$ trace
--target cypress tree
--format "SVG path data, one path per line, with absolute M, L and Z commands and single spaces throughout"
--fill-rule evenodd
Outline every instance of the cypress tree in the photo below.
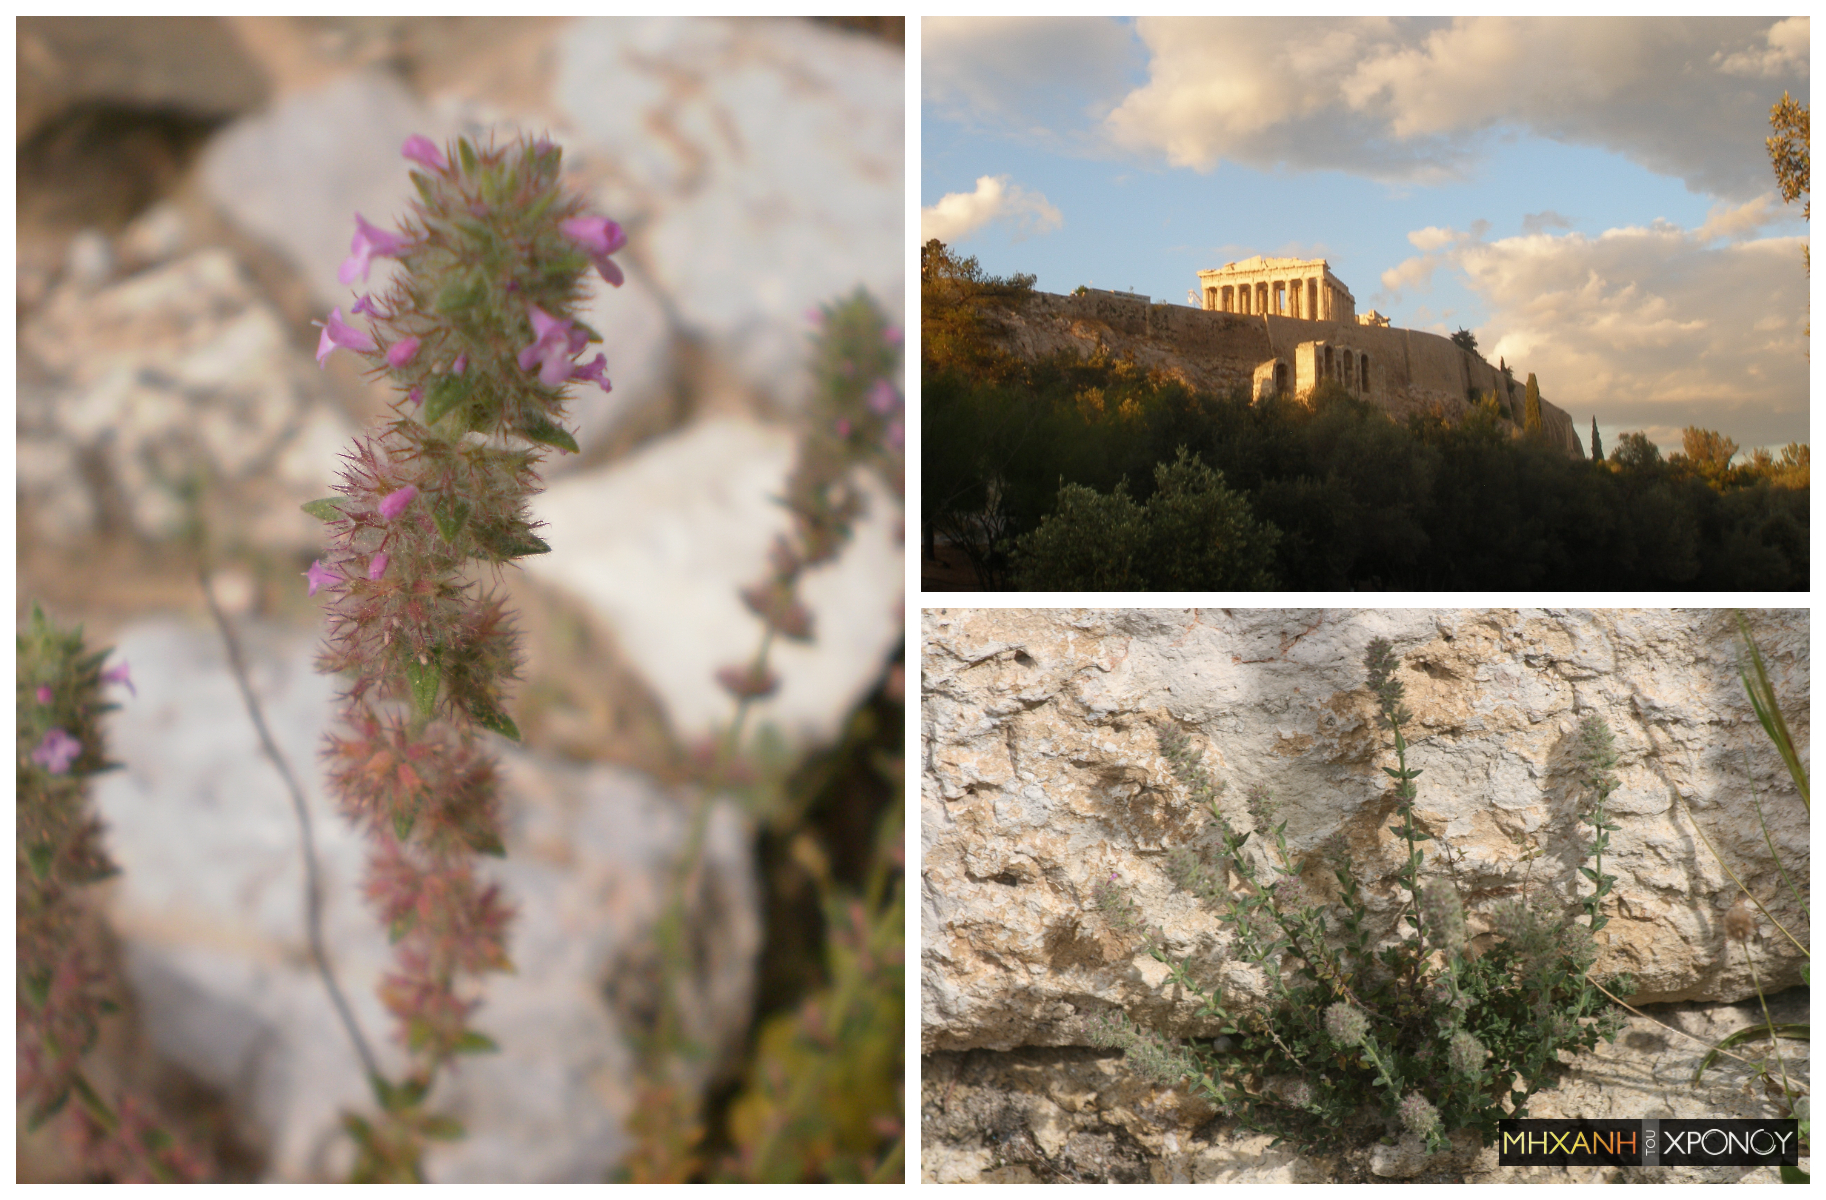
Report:
M 1535 375 L 1530 372 L 1526 382 L 1524 417 L 1524 429 L 1531 433 L 1539 433 L 1544 429 L 1539 390 Z
M 1595 415 L 1592 419 L 1592 461 L 1603 461 L 1603 452 Z

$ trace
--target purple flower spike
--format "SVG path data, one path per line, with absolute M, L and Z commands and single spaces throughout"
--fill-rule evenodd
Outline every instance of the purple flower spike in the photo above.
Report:
M 420 346 L 420 339 L 409 337 L 396 342 L 387 350 L 386 359 L 390 366 L 397 368 L 407 365 L 416 355 Z
M 535 364 L 539 365 L 541 382 L 548 387 L 557 387 L 572 377 L 571 357 L 587 346 L 588 336 L 566 321 L 551 317 L 535 305 L 529 305 L 529 318 L 535 331 L 535 340 L 521 351 L 517 360 L 522 370 L 532 370 Z
M 340 577 L 322 565 L 320 561 L 315 561 L 305 574 L 309 584 L 307 596 L 314 596 L 318 590 L 325 588 L 333 588 L 340 581 Z
M 413 135 L 407 139 L 402 148 L 403 156 L 430 169 L 442 172 L 447 170 L 447 160 L 437 146 L 428 138 L 422 135 Z
M 32 753 L 32 760 L 53 774 L 58 775 L 67 773 L 72 763 L 82 750 L 81 743 L 59 727 L 49 730 L 40 744 Z
M 384 552 L 375 554 L 369 565 L 368 574 L 369 581 L 378 581 L 384 573 L 389 561 L 389 555 Z
M 129 688 L 130 694 L 137 698 L 137 690 L 129 676 L 129 664 L 123 660 L 119 665 L 105 670 L 100 677 L 103 683 L 123 683 Z
M 365 353 L 372 353 L 379 349 L 371 335 L 344 322 L 339 308 L 335 308 L 322 326 L 323 331 L 316 357 L 321 369 L 330 353 L 339 347 Z
M 899 406 L 900 400 L 896 389 L 886 379 L 877 380 L 869 395 L 868 402 L 870 409 L 880 415 L 886 416 Z
M 369 224 L 358 212 L 355 216 L 357 231 L 351 243 L 351 254 L 340 267 L 338 279 L 345 285 L 351 284 L 358 277 L 365 281 L 369 274 L 371 257 L 377 254 L 383 256 L 396 256 L 400 250 L 407 248 L 411 242 Z
M 606 218 L 585 216 L 570 219 L 560 223 L 561 231 L 586 249 L 604 280 L 616 288 L 623 285 L 625 278 L 619 266 L 608 257 L 626 245 L 626 235 L 617 222 Z
M 390 493 L 381 500 L 378 507 L 383 518 L 390 521 L 398 517 L 418 494 L 417 486 L 409 484 L 402 488 Z

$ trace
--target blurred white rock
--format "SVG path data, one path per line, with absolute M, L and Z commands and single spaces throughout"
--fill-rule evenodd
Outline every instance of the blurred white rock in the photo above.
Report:
M 904 60 L 886 45 L 792 20 L 748 21 L 595 18 L 582 21 L 563 35 L 556 93 L 578 131 L 605 158 L 612 181 L 605 195 L 631 194 L 650 215 L 637 252 L 688 327 L 708 341 L 744 380 L 790 406 L 805 393 L 805 312 L 863 285 L 904 325 Z
M 93 794 L 122 874 L 110 885 L 109 918 L 122 940 L 138 1011 L 155 1051 L 226 1093 L 249 1141 L 268 1150 L 270 1180 L 295 1182 L 345 1177 L 353 1149 L 336 1124 L 341 1110 L 373 1111 L 358 1061 L 312 966 L 303 917 L 303 873 L 298 824 L 286 791 L 259 746 L 213 631 L 166 618 L 131 626 L 117 638 L 115 660 L 129 661 L 139 692 L 109 720 L 110 755 L 127 769 L 98 777 Z M 503 756 L 507 858 L 491 866 L 518 911 L 509 946 L 518 973 L 485 980 L 477 1026 L 498 1040 L 501 1053 L 470 1058 L 438 1085 L 436 1104 L 465 1123 L 469 1137 L 434 1150 L 427 1172 L 437 1182 L 600 1182 L 628 1146 L 622 1123 L 633 1107 L 633 1063 L 604 994 L 612 965 L 651 929 L 684 834 L 684 809 L 642 777 L 618 769 L 557 764 L 512 750 Z M 365 846 L 324 797 L 318 749 L 333 712 L 334 681 L 312 671 L 313 639 L 256 627 L 245 636 L 252 678 L 270 728 L 305 789 L 320 863 L 325 937 L 343 988 L 385 1068 L 401 1062 L 374 988 L 390 956 L 385 936 L 359 896 Z M 698 1034 L 726 1047 L 744 1031 L 761 928 L 748 832 L 732 809 L 719 805 L 711 821 L 706 874 L 716 880 L 702 944 L 708 951 Z
M 702 738 L 730 720 L 733 700 L 714 678 L 719 668 L 751 661 L 763 628 L 737 593 L 763 577 L 772 540 L 790 528 L 789 513 L 777 502 L 794 459 L 794 440 L 785 429 L 742 420 L 706 421 L 649 445 L 603 472 L 561 479 L 533 503 L 553 552 L 520 560 L 530 576 L 579 597 L 609 628 L 665 706 L 674 731 L 687 740 Z M 801 747 L 831 742 L 848 712 L 868 694 L 902 636 L 903 549 L 898 505 L 871 476 L 862 476 L 868 507 L 838 559 L 806 573 L 800 594 L 814 616 L 814 640 L 808 644 L 775 641 L 769 661 L 782 680 L 779 692 L 756 706 L 755 723 L 774 722 L 790 743 Z

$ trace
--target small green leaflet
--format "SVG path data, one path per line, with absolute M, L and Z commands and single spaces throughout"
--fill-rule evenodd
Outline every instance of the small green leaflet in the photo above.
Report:
M 332 497 L 320 499 L 305 503 L 301 507 L 306 513 L 323 521 L 333 521 L 344 517 L 342 505 L 348 502 L 344 499 Z

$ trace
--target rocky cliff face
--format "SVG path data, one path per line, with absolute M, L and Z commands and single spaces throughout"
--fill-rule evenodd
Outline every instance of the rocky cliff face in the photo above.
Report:
M 1386 933 L 1404 896 L 1395 879 L 1404 847 L 1385 829 L 1394 802 L 1383 769 L 1395 760 L 1364 684 L 1363 649 L 1377 635 L 1394 643 L 1413 718 L 1409 764 L 1422 769 L 1416 811 L 1428 830 L 1457 849 L 1475 936 L 1495 902 L 1523 891 L 1570 908 L 1589 886 L 1577 872 L 1590 850 L 1573 759 L 1573 731 L 1588 713 L 1608 719 L 1622 759 L 1604 871 L 1618 877 L 1596 971 L 1635 975 L 1639 1001 L 1740 1000 L 1755 991 L 1741 945 L 1726 940 L 1721 919 L 1737 890 L 1693 823 L 1794 938 L 1807 945 L 1809 922 L 1785 891 L 1751 805 L 1759 800 L 1781 862 L 1805 893 L 1809 872 L 1807 812 L 1752 713 L 1737 676 L 1735 627 L 1729 612 L 1581 610 L 928 610 L 922 617 L 922 1044 L 927 1051 L 1083 1044 L 1080 1014 L 1119 1004 L 1144 1023 L 1181 1035 L 1207 1033 L 1184 997 L 1160 988 L 1165 969 L 1089 911 L 1093 884 L 1115 875 L 1179 954 L 1204 954 L 1229 991 L 1244 997 L 1260 989 L 1246 965 L 1228 958 L 1228 932 L 1165 876 L 1165 852 L 1212 836 L 1210 817 L 1190 802 L 1163 760 L 1153 726 L 1168 721 L 1189 734 L 1211 773 L 1228 785 L 1222 802 L 1237 828 L 1259 827 L 1243 799 L 1255 787 L 1269 791 L 1296 857 L 1341 834 L 1359 881 Z M 1748 615 L 1798 746 L 1808 754 L 1808 613 L 1762 610 Z M 1801 953 L 1760 920 L 1756 967 L 1766 991 L 1800 983 Z
M 1509 392 L 1511 412 L 1520 419 L 1525 373 L 1511 386 L 1495 367 L 1438 335 L 1421 331 L 1275 316 L 1216 312 L 1169 304 L 1152 304 L 1144 297 L 1097 291 L 1080 296 L 1033 293 L 998 316 L 997 336 L 1011 353 L 1033 359 L 1069 349 L 1083 356 L 1102 351 L 1178 378 L 1196 390 L 1225 394 L 1237 386 L 1249 391 L 1259 367 L 1278 360 L 1293 370 L 1299 344 L 1318 340 L 1368 356 L 1372 364 L 1366 398 L 1399 420 L 1418 412 L 1438 412 L 1457 420 L 1469 412 L 1468 393 Z M 1586 456 L 1568 413 L 1543 398 L 1544 437 L 1576 458 Z

